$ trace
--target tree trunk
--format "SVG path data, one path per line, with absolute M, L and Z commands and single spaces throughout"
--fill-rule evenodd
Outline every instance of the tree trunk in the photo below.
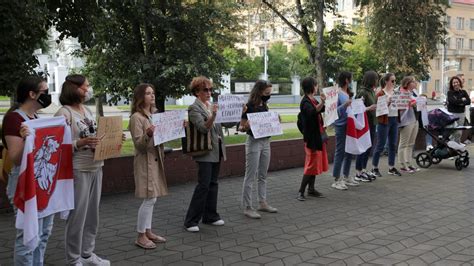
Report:
M 324 55 L 324 49 L 323 51 L 324 43 L 324 30 L 325 26 L 324 19 L 324 1 L 320 1 L 318 7 L 316 16 L 317 20 L 316 21 L 317 32 L 316 41 L 315 64 L 317 75 L 317 80 L 321 87 L 325 87 L 325 75 L 323 67 Z
M 156 97 L 155 99 L 155 103 L 156 107 L 158 110 L 158 112 L 165 112 L 165 98 L 161 97 Z
M 103 96 L 101 95 L 97 95 L 99 96 L 95 96 L 96 113 L 96 117 L 100 117 L 104 116 L 103 106 L 102 99 Z

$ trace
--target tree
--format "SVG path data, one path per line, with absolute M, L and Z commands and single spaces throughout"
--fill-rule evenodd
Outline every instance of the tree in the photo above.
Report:
M 445 11 L 448 5 L 448 0 L 421 0 L 417 1 L 405 0 L 358 0 L 358 4 L 363 8 L 367 8 L 369 16 L 369 28 L 370 40 L 375 49 L 379 50 L 383 55 L 389 70 L 402 75 L 413 74 L 422 79 L 427 79 L 429 71 L 429 60 L 438 54 L 438 44 L 444 43 L 443 37 L 447 34 L 443 20 L 446 14 Z
M 33 54 L 34 50 L 40 48 L 43 42 L 47 37 L 47 31 L 49 27 L 49 13 L 45 6 L 31 1 L 12 1 L 2 0 L 0 3 L 0 17 L 2 22 L 0 25 L 0 34 L 3 38 L 0 38 L 0 94 L 13 96 L 15 89 L 17 83 L 24 77 L 35 73 L 34 69 L 38 64 L 38 60 Z
M 116 102 L 120 96 L 130 97 L 131 89 L 141 82 L 152 83 L 156 88 L 156 100 L 158 109 L 163 111 L 166 97 L 179 97 L 188 92 L 186 88 L 193 76 L 202 75 L 210 77 L 219 85 L 220 74 L 228 69 L 221 52 L 234 41 L 233 32 L 239 31 L 227 4 L 177 1 L 91 1 L 67 3 L 61 4 L 55 20 L 58 29 L 66 36 L 78 37 L 87 57 L 86 70 L 94 85 L 102 92 L 113 96 L 112 102 Z
M 278 42 L 273 44 L 272 44 L 268 50 L 268 72 L 270 80 L 287 80 L 291 78 L 291 74 L 289 66 L 290 66 L 290 61 L 287 48 L 282 42 Z
M 308 52 L 308 58 L 311 64 L 314 65 L 317 78 L 319 84 L 325 84 L 324 64 L 325 56 L 325 52 L 324 48 L 325 44 L 324 39 L 324 32 L 325 28 L 324 17 L 325 12 L 334 10 L 336 4 L 336 0 L 321 0 L 305 1 L 303 4 L 301 0 L 295 0 L 294 6 L 283 8 L 286 10 L 281 10 L 277 4 L 272 1 L 266 0 L 262 0 L 263 3 L 279 17 L 281 18 L 283 22 L 302 38 L 302 40 Z M 292 22 L 291 16 L 295 17 L 295 22 Z

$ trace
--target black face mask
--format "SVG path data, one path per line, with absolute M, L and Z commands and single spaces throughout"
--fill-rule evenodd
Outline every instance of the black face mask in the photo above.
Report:
M 261 98 L 262 101 L 265 102 L 266 102 L 270 99 L 271 95 L 265 96 L 266 95 L 262 95 Z
M 51 95 L 49 94 L 41 94 L 37 100 L 37 102 L 43 107 L 41 108 L 45 108 L 47 107 L 51 104 L 52 100 Z

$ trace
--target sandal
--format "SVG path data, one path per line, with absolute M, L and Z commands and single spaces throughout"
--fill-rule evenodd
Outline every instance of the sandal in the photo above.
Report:
M 135 241 L 135 245 L 136 245 L 142 248 L 147 250 L 150 249 L 155 249 L 156 247 L 155 243 L 152 242 L 154 241 L 151 241 L 145 244 L 141 243 L 137 240 Z
M 157 243 L 165 243 L 167 240 L 163 237 L 157 235 L 155 236 L 157 237 L 153 238 L 148 237 L 152 242 Z

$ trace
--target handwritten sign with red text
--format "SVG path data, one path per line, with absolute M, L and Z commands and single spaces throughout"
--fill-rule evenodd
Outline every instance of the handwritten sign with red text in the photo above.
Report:
M 330 125 L 336 120 L 338 119 L 337 106 L 338 94 L 338 90 L 336 86 L 332 87 L 323 88 L 323 92 L 326 97 L 325 103 L 324 122 L 324 126 L 326 127 Z
M 281 125 L 279 118 L 278 113 L 274 112 L 258 112 L 256 113 L 248 113 L 247 115 L 250 125 L 251 130 L 255 139 L 271 136 L 282 135 L 283 133 Z
M 409 108 L 409 106 L 411 98 L 411 93 L 401 93 L 395 92 L 391 98 L 391 108 L 398 110 L 405 110 Z
M 184 121 L 186 110 L 177 110 L 175 111 L 169 111 L 161 113 L 157 113 L 152 115 L 152 122 L 155 126 L 154 135 L 154 144 L 155 146 L 168 141 L 180 138 L 185 137 Z
M 218 95 L 218 109 L 216 118 L 215 122 L 218 123 L 239 122 L 241 119 L 243 107 L 245 100 L 243 95 Z

